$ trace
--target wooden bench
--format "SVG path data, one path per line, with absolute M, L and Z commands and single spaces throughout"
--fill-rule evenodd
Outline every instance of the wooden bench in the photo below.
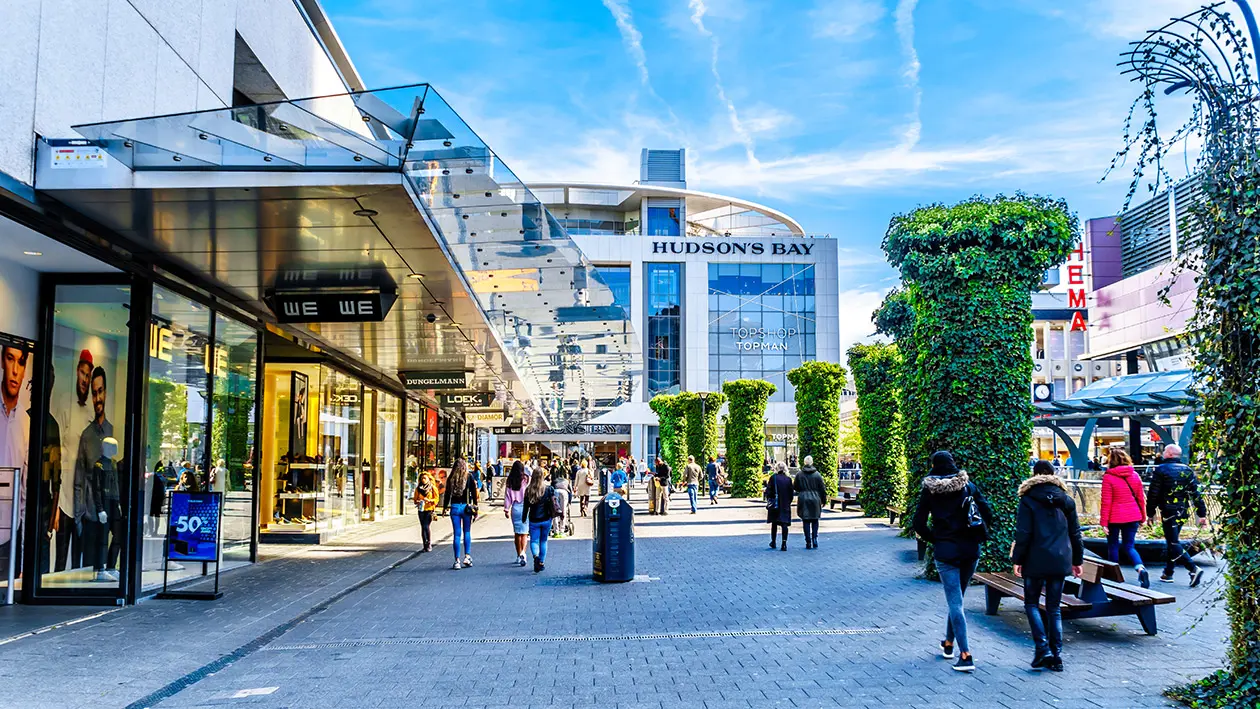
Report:
M 889 526 L 896 526 L 897 522 L 897 519 L 904 516 L 904 508 L 891 505 L 887 506 L 889 522 Z
M 838 496 L 830 499 L 829 506 L 833 511 L 838 503 L 841 507 L 841 511 L 848 511 L 850 505 L 857 505 L 856 501 L 860 488 L 848 486 L 842 486 L 838 488 Z
M 1136 615 L 1144 631 L 1150 636 L 1158 633 L 1155 606 L 1175 602 L 1174 596 L 1125 583 L 1119 564 L 1099 559 L 1085 558 L 1083 565 L 1082 577 L 1066 579 L 1060 608 L 1064 619 L 1069 619 Z M 986 587 L 986 614 L 997 615 L 1002 598 L 1013 597 L 1024 601 L 1023 580 L 1010 573 L 980 573 L 974 577 Z M 1038 606 L 1045 612 L 1044 592 Z

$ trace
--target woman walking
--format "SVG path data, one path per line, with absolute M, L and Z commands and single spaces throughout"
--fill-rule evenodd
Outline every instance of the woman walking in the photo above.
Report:
M 555 502 L 556 512 L 553 527 L 554 537 L 564 537 L 569 514 L 568 509 L 572 494 L 571 485 L 567 477 L 561 476 L 557 478 L 553 477 L 551 482 L 555 492 Z
M 512 521 L 517 565 L 525 567 L 525 548 L 528 537 L 528 526 L 523 517 L 524 499 L 525 491 L 530 481 L 530 476 L 525 472 L 525 468 L 520 460 L 516 460 L 512 464 L 506 483 L 504 494 L 504 516 Z
M 471 551 L 471 525 L 476 512 L 478 497 L 477 487 L 468 470 L 467 463 L 462 459 L 457 459 L 448 477 L 445 491 L 443 495 L 443 508 L 450 514 L 453 530 L 454 570 L 472 566 Z M 464 552 L 461 562 L 461 538 Z
M 1145 516 L 1146 501 L 1142 481 L 1134 470 L 1129 454 L 1120 448 L 1112 448 L 1109 453 L 1107 469 L 1104 474 L 1101 492 L 1100 524 L 1108 529 L 1107 553 L 1110 561 L 1119 562 L 1122 555 L 1128 563 L 1133 564 L 1138 575 L 1139 583 L 1143 588 L 1150 588 L 1149 576 L 1142 559 L 1135 548 L 1136 533 Z
M 826 496 L 826 488 L 824 479 L 814 466 L 812 456 L 807 455 L 804 459 L 802 468 L 795 477 L 793 487 L 797 497 L 797 516 L 801 519 L 804 531 L 807 549 L 816 549 L 818 545 L 817 536 L 823 501 Z
M 1023 576 L 1025 608 L 1035 643 L 1035 652 L 1031 668 L 1063 671 L 1061 656 L 1062 642 L 1061 602 L 1065 576 L 1070 573 L 1078 578 L 1082 573 L 1083 545 L 1075 503 L 1067 493 L 1067 486 L 1055 473 L 1054 467 L 1049 461 L 1039 460 L 1034 465 L 1033 476 L 1023 482 L 1019 489 L 1020 500 L 1012 558 L 1015 576 Z M 1046 619 L 1045 623 L 1038 605 L 1044 588 L 1045 595 Z
M 524 518 L 528 523 L 530 546 L 533 557 L 535 574 L 544 570 L 549 534 L 556 514 L 555 497 L 555 488 L 548 484 L 546 476 L 539 470 L 534 475 L 525 491 L 523 509 Z
M 421 526 L 423 546 L 421 552 L 428 552 L 432 550 L 431 537 L 431 525 L 434 511 L 438 502 L 438 496 L 437 487 L 431 474 L 427 472 L 423 472 L 413 493 L 413 501 L 417 508 L 419 520 Z
M 948 609 L 945 638 L 940 644 L 943 658 L 953 659 L 955 640 L 959 649 L 959 658 L 953 669 L 962 672 L 973 672 L 975 667 L 968 643 L 966 622 L 963 606 L 964 594 L 975 571 L 983 542 L 987 540 L 987 529 L 992 523 L 992 511 L 983 495 L 966 473 L 958 468 L 949 452 L 939 451 L 933 454 L 931 474 L 923 480 L 913 526 L 920 538 L 934 545 L 934 559 L 944 588 Z
M 588 513 L 588 507 L 591 490 L 594 485 L 594 477 L 588 470 L 578 470 L 577 477 L 575 483 L 575 493 L 579 498 L 580 517 L 586 517 Z
M 792 479 L 787 475 L 786 464 L 778 463 L 775 469 L 775 473 L 767 480 L 765 491 L 767 503 L 768 521 L 771 525 L 771 538 L 769 549 L 775 549 L 778 530 L 782 528 L 782 541 L 779 547 L 780 551 L 786 551 L 788 534 L 793 512 L 792 505 L 794 494 Z

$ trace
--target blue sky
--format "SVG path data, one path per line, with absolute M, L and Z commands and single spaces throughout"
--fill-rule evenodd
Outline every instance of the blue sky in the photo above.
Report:
M 430 81 L 525 181 L 629 181 L 636 178 L 640 147 L 687 147 L 689 186 L 760 201 L 790 213 L 810 232 L 829 233 L 842 242 L 841 292 L 851 314 L 842 325 L 845 344 L 868 331 L 868 312 L 897 280 L 878 247 L 891 215 L 928 203 L 1019 190 L 1065 198 L 1082 219 L 1117 212 L 1128 185 L 1124 173 L 1098 183 L 1120 141 L 1121 125 L 1136 88 L 1117 73 L 1118 53 L 1147 29 L 1200 6 L 1191 0 L 432 0 L 324 0 L 325 7 L 369 88 Z

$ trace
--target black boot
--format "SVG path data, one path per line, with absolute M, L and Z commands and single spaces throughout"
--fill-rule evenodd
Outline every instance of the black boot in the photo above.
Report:
M 786 541 L 786 537 L 785 537 L 781 544 L 780 549 L 780 551 L 785 551 L 787 550 Z

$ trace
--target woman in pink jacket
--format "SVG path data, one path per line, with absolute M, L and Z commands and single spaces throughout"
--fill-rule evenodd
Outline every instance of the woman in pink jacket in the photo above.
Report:
M 1140 585 L 1144 588 L 1149 588 L 1149 576 L 1141 558 L 1134 546 L 1137 531 L 1145 516 L 1146 502 L 1142 480 L 1134 470 L 1130 456 L 1122 449 L 1114 448 L 1109 453 L 1108 466 L 1102 481 L 1100 522 L 1108 531 L 1108 560 L 1119 563 L 1122 549 L 1128 563 L 1132 563 L 1137 571 Z

